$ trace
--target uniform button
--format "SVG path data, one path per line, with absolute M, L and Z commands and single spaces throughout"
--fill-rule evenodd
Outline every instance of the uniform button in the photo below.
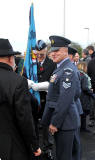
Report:
M 41 78 L 42 78 L 41 74 L 40 77 Z

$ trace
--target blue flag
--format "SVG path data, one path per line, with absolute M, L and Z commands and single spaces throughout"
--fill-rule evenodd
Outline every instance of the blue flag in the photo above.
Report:
M 30 8 L 30 12 L 29 17 L 30 23 L 28 37 L 27 47 L 26 54 L 24 62 L 23 73 L 28 79 L 32 80 L 36 83 L 38 82 L 37 75 L 37 61 L 35 52 L 36 38 L 35 24 L 34 17 L 34 11 L 33 2 Z M 34 94 L 34 95 L 37 99 L 40 105 L 40 97 L 39 92 L 35 91 L 34 92 L 31 88 L 30 91 L 30 92 Z

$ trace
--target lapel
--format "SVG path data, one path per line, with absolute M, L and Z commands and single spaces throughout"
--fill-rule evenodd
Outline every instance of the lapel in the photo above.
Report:
M 43 62 L 42 66 L 38 66 L 39 70 L 38 68 L 38 72 L 42 72 L 41 73 L 46 71 L 49 66 L 49 62 L 50 64 L 49 59 L 46 55 L 46 57 L 44 63 Z
M 70 59 L 68 59 L 64 61 L 60 66 L 61 67 L 59 67 L 55 70 L 54 70 L 53 74 L 54 74 L 60 70 L 64 68 L 64 66 L 68 64 L 70 61 Z
M 45 60 L 43 64 L 43 67 L 46 68 L 47 68 L 47 67 L 49 64 L 49 58 L 46 56 Z

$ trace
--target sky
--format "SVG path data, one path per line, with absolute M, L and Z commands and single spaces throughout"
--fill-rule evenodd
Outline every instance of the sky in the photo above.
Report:
M 8 38 L 12 44 L 15 51 L 16 50 L 21 51 L 23 54 L 26 50 L 27 46 L 28 33 L 29 27 L 29 14 L 30 6 L 33 1 L 34 5 L 34 13 L 36 32 L 36 36 L 37 40 L 41 39 L 47 42 L 49 40 L 49 36 L 51 35 L 55 35 L 64 36 L 72 41 L 79 43 L 84 48 L 89 44 L 94 43 L 95 41 L 95 20 L 94 22 L 95 16 L 95 0 L 9 0 L 8 1 L 4 0 L 0 2 L 0 38 Z M 65 1 L 65 34 L 64 31 L 64 1 Z

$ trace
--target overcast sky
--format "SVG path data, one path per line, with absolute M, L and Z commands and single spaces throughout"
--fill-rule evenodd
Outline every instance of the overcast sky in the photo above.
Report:
M 44 39 L 42 40 L 47 41 L 49 36 L 54 34 L 57 35 L 64 36 L 64 0 L 7 0 L 4 0 L 0 1 L 0 38 L 8 38 L 11 42 L 13 45 L 14 50 L 18 50 L 22 52 L 26 51 L 28 34 L 29 24 L 29 11 L 31 3 L 34 2 L 34 12 L 36 31 L 36 36 L 37 40 L 40 39 Z M 66 19 L 65 24 L 65 37 L 66 37 L 72 41 L 80 43 L 83 47 L 84 47 L 90 43 L 95 42 L 95 0 L 65 0 L 65 11 L 66 9 L 65 15 Z M 89 28 L 89 30 L 87 29 L 83 29 L 85 28 Z

